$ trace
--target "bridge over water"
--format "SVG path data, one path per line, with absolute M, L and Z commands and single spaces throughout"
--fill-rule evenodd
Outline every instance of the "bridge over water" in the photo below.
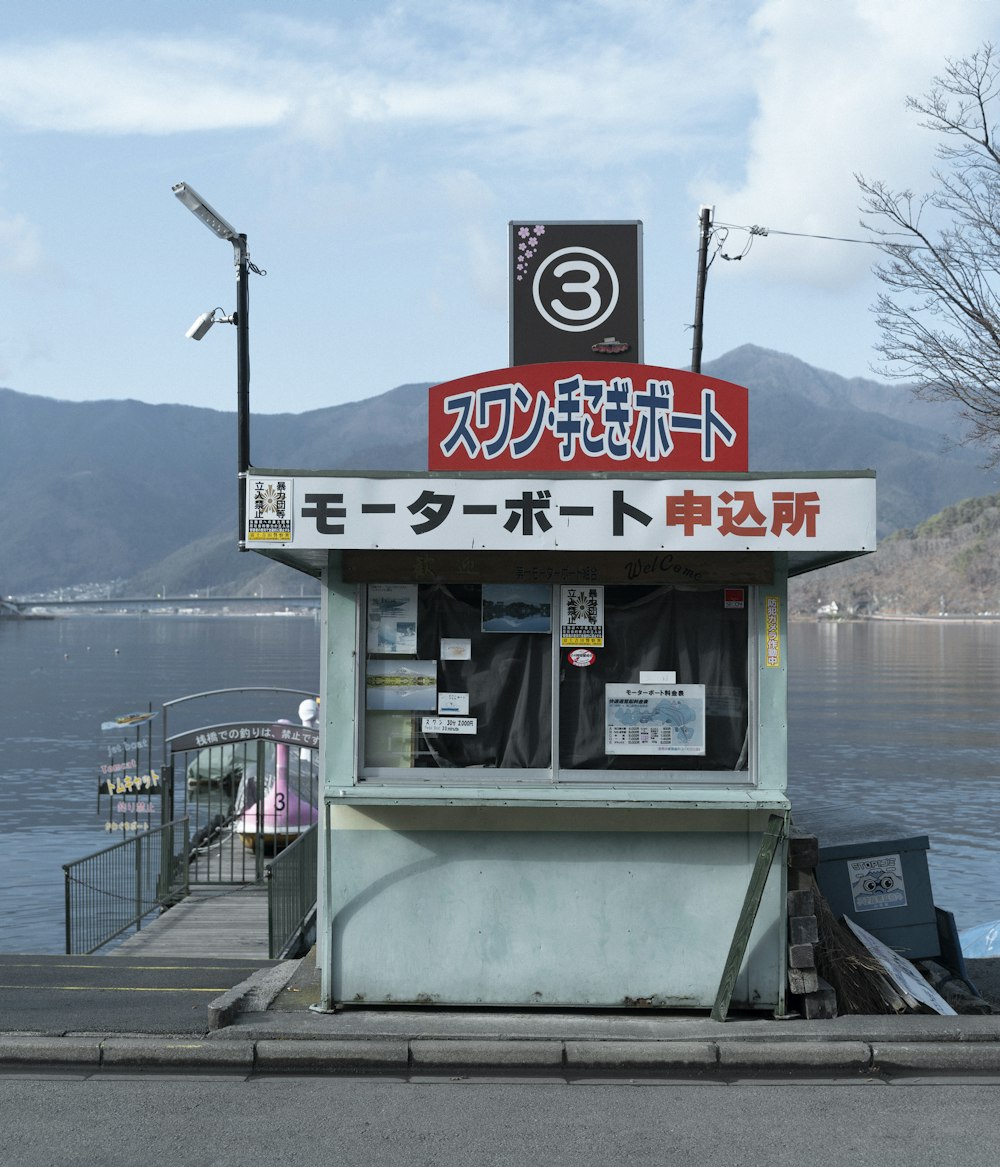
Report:
M 90 599 L 16 599 L 0 600 L 0 616 L 16 617 L 34 613 L 70 612 L 76 610 L 100 613 L 145 612 L 152 614 L 198 613 L 227 607 L 246 612 L 258 611 L 272 613 L 276 611 L 318 609 L 320 604 L 319 595 L 267 597 L 239 595 L 235 596 L 121 597 Z

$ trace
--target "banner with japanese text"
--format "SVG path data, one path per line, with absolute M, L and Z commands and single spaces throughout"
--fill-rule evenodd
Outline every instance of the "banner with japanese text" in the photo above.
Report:
M 593 551 L 613 550 L 772 551 L 869 551 L 875 548 L 875 478 L 870 475 L 804 475 L 618 479 L 591 477 L 456 478 L 408 474 L 387 476 L 300 476 L 290 479 L 296 506 L 289 518 L 288 547 L 296 549 L 484 550 Z M 249 522 L 253 519 L 253 497 L 267 481 L 251 474 L 247 480 Z
M 741 386 L 695 373 L 651 365 L 579 361 L 528 365 L 479 373 L 431 387 L 428 397 L 428 468 L 433 471 L 531 471 L 690 472 L 695 471 L 741 472 L 748 470 L 748 391 Z

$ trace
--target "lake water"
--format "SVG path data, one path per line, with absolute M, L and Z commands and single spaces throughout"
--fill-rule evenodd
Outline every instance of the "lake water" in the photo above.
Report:
M 790 788 L 796 820 L 816 829 L 861 829 L 870 840 L 928 835 L 935 902 L 955 913 L 960 928 L 1000 917 L 1000 624 L 870 623 L 866 624 L 795 624 L 789 633 L 790 731 Z M 317 692 L 319 667 L 319 624 L 313 617 L 87 617 L 0 623 L 0 951 L 63 952 L 63 864 L 110 844 L 96 805 L 97 767 L 102 759 L 102 721 L 194 692 L 243 686 L 273 686 Z M 251 716 L 297 719 L 298 697 L 288 696 L 280 707 L 252 708 L 232 702 L 211 720 L 223 721 L 243 709 Z M 155 742 L 162 731 L 159 717 L 151 723 Z M 170 731 L 189 728 L 177 717 Z
M 936 904 L 953 912 L 960 929 L 1000 917 L 1000 624 L 985 622 L 875 622 L 867 623 L 793 623 L 789 633 L 789 789 L 795 821 L 814 830 L 829 843 L 852 834 L 868 840 L 928 836 L 931 879 Z
M 108 798 L 97 814 L 97 770 L 111 735 L 101 733 L 101 722 L 193 693 L 244 686 L 270 686 L 319 692 L 319 622 L 310 615 L 289 617 L 72 617 L 46 621 L 0 621 L 0 951 L 53 953 L 64 951 L 63 865 L 120 840 L 104 832 Z M 209 723 L 224 722 L 244 708 L 250 717 L 297 719 L 298 697 L 289 694 L 279 708 L 248 706 L 233 698 L 213 705 Z M 159 716 L 151 724 L 156 762 L 163 726 Z M 170 721 L 170 732 L 193 727 L 178 716 Z

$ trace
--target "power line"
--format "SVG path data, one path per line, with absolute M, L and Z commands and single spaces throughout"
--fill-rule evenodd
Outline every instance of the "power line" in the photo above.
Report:
M 875 239 L 864 239 L 809 233 L 789 231 L 753 225 L 750 226 L 717 222 L 713 226 L 726 229 L 745 231 L 751 236 L 758 236 L 779 235 L 793 237 L 852 243 L 874 246 L 883 246 L 889 236 L 881 236 Z M 903 233 L 892 233 L 903 238 L 908 237 Z

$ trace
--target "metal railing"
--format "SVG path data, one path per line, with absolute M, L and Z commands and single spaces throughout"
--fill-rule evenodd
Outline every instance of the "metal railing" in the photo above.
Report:
M 266 859 L 316 821 L 319 796 L 317 749 L 300 741 L 278 742 L 273 735 L 277 718 L 246 717 L 237 722 L 207 724 L 203 718 L 209 710 L 230 710 L 235 699 L 245 709 L 279 708 L 291 696 L 302 698 L 311 695 L 305 690 L 250 686 L 197 693 L 163 703 L 163 763 L 164 815 L 190 818 L 192 842 L 191 884 L 244 884 L 262 881 Z M 175 731 L 177 719 L 200 727 Z M 286 721 L 288 731 L 297 734 L 301 727 Z
M 177 901 L 188 894 L 189 840 L 189 821 L 183 818 L 134 836 L 83 858 L 64 865 L 66 954 L 90 954 L 134 927 L 139 931 L 146 916 Z
M 318 828 L 313 825 L 265 866 L 268 902 L 269 953 L 270 959 L 280 959 L 292 954 L 303 943 L 316 907 L 317 887 Z

